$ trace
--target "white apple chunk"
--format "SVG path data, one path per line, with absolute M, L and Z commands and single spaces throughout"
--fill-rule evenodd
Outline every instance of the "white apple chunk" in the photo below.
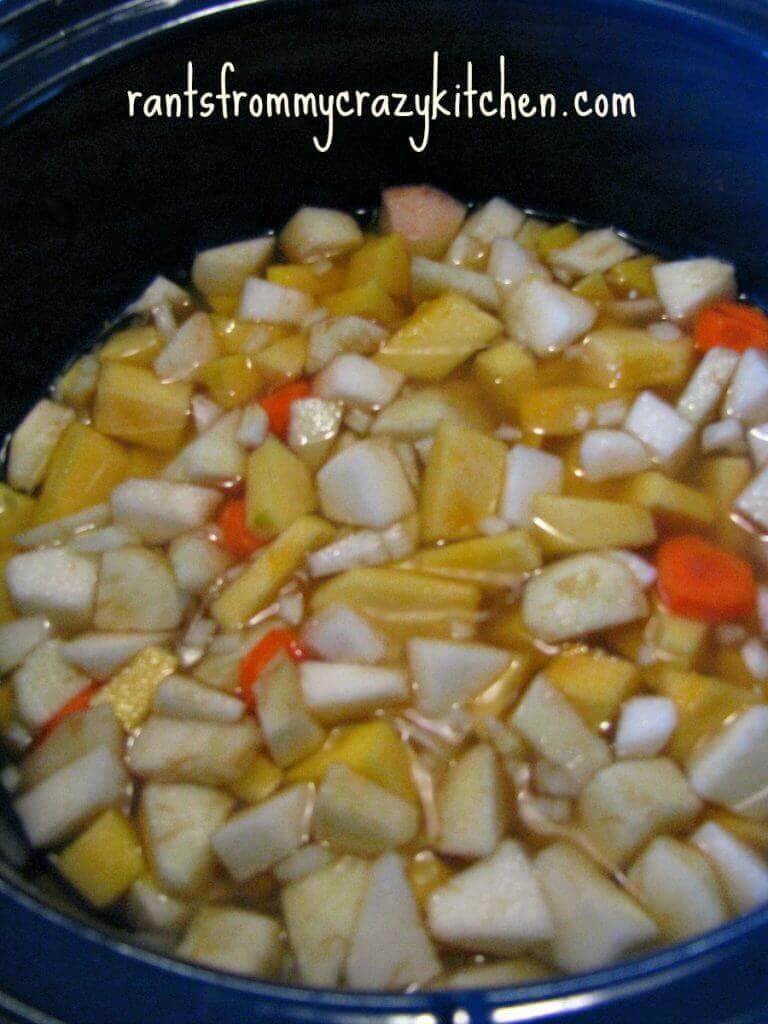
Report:
M 697 367 L 677 402 L 677 411 L 686 419 L 694 425 L 701 425 L 713 416 L 722 399 L 739 362 L 739 355 L 731 349 L 716 347 L 707 352 Z
M 128 920 L 134 929 L 159 934 L 175 934 L 183 927 L 192 912 L 192 908 L 187 904 L 171 896 L 158 887 L 150 875 L 146 874 L 134 881 L 125 897 L 125 908 Z
M 232 782 L 243 774 L 259 745 L 258 729 L 253 722 L 227 723 L 176 719 L 152 714 L 141 728 L 128 754 L 127 761 L 132 771 L 140 777 L 172 782 L 187 782 L 205 785 L 217 785 Z
M 457 293 L 463 295 L 481 307 L 491 312 L 496 312 L 499 307 L 499 295 L 496 283 L 492 277 L 486 274 L 413 255 L 411 262 L 411 278 L 413 294 L 417 302 L 436 297 L 447 292 Z
M 151 314 L 158 306 L 166 305 L 174 311 L 181 311 L 190 305 L 190 296 L 186 291 L 163 275 L 159 275 L 154 278 L 137 299 L 126 308 L 126 313 L 138 313 Z
M 632 698 L 623 704 L 621 710 L 614 740 L 614 747 L 617 758 L 653 758 L 662 751 L 673 735 L 678 721 L 677 707 L 674 702 L 667 698 L 651 696 L 641 696 Z
M 321 507 L 324 515 L 334 521 L 354 526 L 384 528 L 416 511 L 415 499 L 400 462 L 390 443 L 376 440 L 366 440 L 354 444 L 329 460 L 317 474 L 316 479 Z
M 68 547 L 71 552 L 82 555 L 99 555 L 106 552 L 140 544 L 140 538 L 136 533 L 123 527 L 111 525 L 98 529 L 90 529 L 75 535 L 69 540 Z
M 386 853 L 371 865 L 368 880 L 344 969 L 344 977 L 349 987 L 357 989 L 402 990 L 412 985 L 426 983 L 441 971 L 441 964 L 421 920 L 417 904 L 407 878 L 402 858 L 396 854 Z M 381 941 L 388 935 L 390 941 Z
M 246 407 L 242 412 L 239 426 L 236 437 L 237 442 L 249 451 L 259 447 L 266 439 L 269 432 L 269 418 L 263 407 L 257 402 Z
M 439 718 L 446 714 L 456 705 L 460 705 L 476 696 L 505 671 L 510 661 L 510 652 L 484 644 L 415 637 L 407 641 L 407 654 L 409 667 L 416 685 L 416 705 L 421 713 L 431 718 Z
M 333 209 L 303 206 L 291 217 L 279 235 L 279 244 L 282 251 L 291 262 L 300 263 L 310 263 L 344 254 L 360 246 L 363 241 L 363 235 L 355 219 L 345 212 Z
M 213 485 L 232 482 L 244 475 L 246 457 L 245 452 L 238 439 L 241 416 L 240 412 L 236 410 L 224 415 L 183 449 L 163 470 L 162 476 L 165 480 L 190 484 Z
M 391 186 L 381 192 L 379 227 L 382 233 L 396 232 L 401 235 L 408 251 L 413 254 L 433 259 L 442 258 L 460 228 L 467 214 L 466 206 L 445 192 L 428 185 Z
M 357 922 L 368 881 L 369 867 L 366 861 L 350 856 L 345 856 L 284 887 L 281 893 L 281 901 L 290 944 L 296 958 L 301 980 L 307 985 L 330 988 L 338 985 L 351 938 Z
M 322 723 L 335 724 L 371 715 L 379 708 L 394 707 L 405 703 L 410 698 L 410 687 L 404 672 L 394 668 L 338 662 L 328 663 L 320 661 L 306 660 L 299 665 L 300 684 L 304 703 L 311 713 Z
M 169 557 L 177 585 L 184 593 L 200 596 L 206 593 L 215 582 L 222 577 L 233 561 L 231 556 L 218 544 L 203 536 L 187 535 L 173 539 L 169 549 Z
M 327 401 L 343 401 L 348 405 L 370 411 L 388 405 L 401 389 L 405 378 L 398 371 L 379 365 L 369 358 L 353 353 L 345 353 L 336 356 L 325 366 L 315 378 L 313 384 L 313 393 Z
M 337 862 L 337 857 L 334 852 L 318 843 L 307 843 L 291 853 L 274 867 L 274 875 L 276 880 L 284 885 L 299 881 L 312 874 L 319 871 L 328 866 Z
M 51 630 L 51 624 L 47 618 L 40 616 L 33 616 L 14 620 L 0 625 L 0 673 L 5 673 L 19 666 L 36 647 L 49 637 Z
M 182 675 L 172 674 L 161 681 L 155 691 L 152 702 L 152 710 L 159 715 L 175 718 L 231 723 L 240 721 L 245 713 L 245 704 L 237 698 L 201 684 Z
M 234 804 L 234 799 L 223 791 L 196 785 L 150 783 L 144 787 L 141 798 L 140 818 L 144 842 L 154 873 L 162 887 L 176 895 L 193 895 L 199 892 L 212 877 L 215 861 L 210 841 L 212 836 L 228 817 Z
M 53 452 L 62 434 L 75 417 L 74 409 L 48 399 L 43 399 L 33 407 L 12 435 L 8 455 L 7 471 L 8 483 L 16 490 L 31 494 L 44 479 Z
M 491 199 L 469 215 L 463 225 L 462 231 L 488 246 L 497 239 L 506 239 L 513 238 L 521 228 L 525 219 L 525 214 L 520 209 L 501 197 L 496 196 Z
M 511 821 L 511 800 L 493 748 L 488 743 L 479 743 L 463 754 L 445 775 L 437 791 L 437 805 L 440 830 L 438 848 L 443 854 L 466 858 L 481 858 L 492 854 L 501 841 Z
M 111 511 L 108 504 L 103 503 L 55 520 L 32 527 L 15 536 L 12 541 L 19 547 L 25 549 L 54 546 L 68 541 L 80 535 L 108 525 L 111 520 Z
M 522 608 L 523 621 L 532 632 L 543 640 L 554 643 L 586 636 L 597 631 L 624 624 L 646 617 L 648 612 L 647 600 L 633 572 L 621 560 L 602 554 L 585 554 L 565 558 L 544 568 L 526 584 L 523 595 Z
M 69 641 L 63 642 L 60 647 L 60 654 L 66 662 L 80 669 L 92 678 L 107 679 L 147 646 L 166 643 L 169 638 L 169 633 L 131 633 L 94 632 L 80 634 Z
M 661 466 L 671 470 L 679 467 L 689 455 L 695 436 L 695 427 L 674 408 L 650 391 L 644 391 L 635 399 L 624 425 L 625 430 L 640 440 L 652 453 Z
M 540 852 L 535 861 L 535 872 L 551 913 L 555 930 L 549 951 L 556 965 L 565 971 L 574 972 L 593 970 L 615 962 L 648 945 L 658 936 L 657 924 L 632 899 L 602 873 L 580 850 L 568 843 L 558 841 Z
M 86 628 L 91 622 L 97 583 L 97 565 L 92 559 L 71 553 L 65 549 L 48 549 L 21 553 L 10 558 L 6 565 L 6 581 L 12 604 L 20 615 L 43 616 L 60 628 L 74 630 Z
M 372 436 L 387 435 L 399 441 L 414 441 L 431 436 L 442 421 L 462 422 L 462 417 L 456 405 L 451 402 L 450 397 L 438 388 L 424 388 L 415 391 L 409 390 L 404 392 L 378 414 L 371 428 Z
M 507 289 L 514 288 L 527 277 L 533 275 L 550 280 L 550 274 L 547 268 L 537 260 L 535 254 L 510 238 L 497 238 L 492 243 L 488 260 L 487 272 L 496 282 L 498 286 Z
M 97 630 L 109 631 L 122 630 L 141 632 L 174 630 L 180 625 L 184 611 L 184 598 L 177 586 L 168 560 L 161 553 L 141 548 L 125 548 L 117 551 L 108 552 L 103 556 L 97 591 L 94 624 Z
M 643 444 L 635 437 L 624 430 L 608 429 L 593 429 L 585 432 L 581 442 L 579 460 L 585 479 L 591 482 L 599 482 L 627 477 L 651 467 L 651 459 L 649 453 Z
M 191 315 L 176 332 L 154 361 L 153 367 L 157 376 L 164 382 L 175 382 L 191 380 L 199 368 L 205 365 L 219 355 L 219 345 L 208 315 L 202 312 L 198 312 Z
M 624 863 L 651 837 L 663 831 L 669 832 L 680 831 L 691 825 L 701 811 L 702 803 L 676 764 L 666 757 L 646 760 L 621 761 L 602 769 L 582 790 L 578 802 L 580 820 L 587 834 L 611 862 Z
M 589 728 L 564 696 L 540 673 L 529 685 L 509 720 L 509 724 L 519 733 L 538 754 L 552 764 L 568 772 L 574 783 L 580 788 L 601 769 L 612 762 L 610 751 L 604 740 Z
M 288 788 L 252 808 L 235 815 L 213 834 L 211 841 L 215 853 L 233 879 L 241 883 L 261 872 L 269 869 L 299 848 L 304 838 L 306 816 L 312 789 L 307 784 Z
M 325 737 L 325 732 L 308 710 L 303 700 L 296 667 L 290 658 L 278 656 L 259 678 L 259 718 L 266 744 L 272 757 L 280 767 L 287 767 L 307 756 L 323 744 Z
M 563 272 L 573 279 L 609 270 L 618 263 L 635 255 L 638 250 L 610 228 L 587 231 L 569 245 L 563 248 L 553 250 L 549 255 L 549 261 L 555 269 Z
M 597 308 L 590 302 L 558 284 L 530 275 L 507 295 L 502 305 L 502 316 L 510 337 L 543 358 L 562 352 L 591 328 L 597 317 Z
M 218 969 L 248 976 L 270 979 L 276 978 L 279 972 L 283 954 L 279 923 L 269 916 L 237 908 L 208 906 L 201 909 L 196 913 L 175 952 L 178 957 Z
M 193 395 L 190 405 L 196 433 L 201 434 L 206 431 L 224 415 L 224 409 L 207 395 L 201 393 Z
M 768 465 L 758 473 L 738 496 L 734 505 L 735 510 L 741 513 L 764 531 L 768 531 Z
M 742 424 L 738 419 L 728 418 L 723 420 L 711 423 L 703 428 L 701 436 L 701 449 L 704 454 L 718 453 L 734 455 L 743 455 L 747 449 L 747 445 Z
M 40 729 L 66 704 L 89 685 L 89 679 L 71 666 L 62 658 L 60 641 L 48 640 L 33 649 L 12 677 L 16 711 L 22 722 L 33 730 Z
M 752 819 L 763 819 L 768 813 L 768 761 L 764 755 L 768 742 L 768 706 L 761 705 L 746 710 L 731 723 L 704 743 L 694 754 L 689 763 L 689 775 L 692 787 L 702 798 L 725 807 L 737 814 Z
M 345 605 L 333 604 L 322 610 L 304 624 L 301 636 L 301 646 L 328 661 L 342 661 L 372 665 L 385 661 L 389 647 L 385 637 L 353 609 Z
M 348 352 L 366 355 L 376 352 L 381 342 L 389 335 L 385 329 L 371 320 L 356 316 L 329 318 L 311 326 L 305 368 L 307 373 L 313 374 L 324 367 L 338 354 Z
M 740 915 L 768 902 L 768 862 L 754 850 L 737 838 L 716 822 L 708 821 L 698 827 L 691 837 L 691 841 L 702 851 L 714 866 L 732 909 Z
M 312 310 L 314 303 L 312 297 L 306 293 L 250 276 L 245 282 L 242 292 L 237 316 L 239 320 L 299 326 L 306 315 Z
M 235 295 L 239 293 L 246 279 L 250 276 L 257 276 L 262 273 L 274 250 L 275 240 L 273 236 L 264 236 L 210 248 L 197 254 L 193 263 L 191 273 L 192 282 L 199 291 L 206 295 Z
M 202 526 L 212 518 L 222 498 L 221 494 L 212 489 L 164 480 L 134 478 L 117 485 L 111 495 L 110 502 L 115 522 L 137 532 L 147 544 L 164 544 L 179 535 Z
M 499 510 L 499 516 L 512 526 L 529 527 L 532 519 L 531 507 L 534 496 L 538 494 L 561 494 L 564 477 L 564 468 L 562 459 L 558 456 L 532 448 L 522 444 L 517 444 L 509 451 L 506 458 L 505 475 Z
M 687 320 L 705 306 L 719 299 L 733 299 L 737 292 L 734 268 L 732 264 L 712 258 L 697 258 L 658 264 L 651 269 L 658 296 L 667 315 L 676 320 Z
M 513 840 L 505 840 L 491 856 L 478 862 L 433 891 L 428 901 L 428 921 L 431 934 L 442 943 L 472 952 L 503 956 L 512 955 L 552 937 L 552 920 L 531 864 L 521 845 Z
M 353 772 L 342 764 L 333 764 L 328 769 L 318 789 L 313 818 L 312 829 L 316 841 L 330 844 L 332 848 L 345 852 L 362 855 L 374 855 L 405 844 L 415 836 L 419 825 L 419 813 L 413 805 L 390 791 Z
M 21 779 L 25 788 L 32 787 L 55 772 L 95 749 L 103 747 L 111 751 L 118 759 L 122 756 L 124 737 L 123 731 L 110 705 L 104 704 L 68 716 L 40 743 L 34 746 L 20 764 Z
M 99 812 L 118 803 L 125 797 L 129 780 L 121 761 L 111 749 L 101 746 L 92 750 L 49 775 L 15 801 L 14 807 L 32 847 L 45 847 L 66 839 Z
M 370 530 L 359 530 L 343 535 L 329 544 L 312 552 L 307 558 L 307 568 L 314 579 L 342 572 L 359 565 L 373 566 L 383 564 L 407 557 L 415 550 L 418 537 L 418 527 L 415 519 L 396 523 L 382 531 Z
M 656 922 L 664 938 L 670 942 L 678 942 L 716 927 L 727 921 L 728 914 L 717 877 L 705 857 L 691 845 L 663 835 L 652 840 L 632 864 L 627 874 L 630 885 L 645 908 Z

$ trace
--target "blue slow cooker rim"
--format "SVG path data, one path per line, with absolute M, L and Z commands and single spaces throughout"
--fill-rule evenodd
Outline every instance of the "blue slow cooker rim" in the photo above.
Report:
M 234 13 L 249 7 L 295 9 L 320 5 L 327 0 L 181 0 L 166 6 L 139 0 L 118 0 L 107 5 L 95 2 L 93 15 L 69 23 L 59 31 L 0 56 L 0 131 L 5 130 L 82 78 L 115 63 L 164 34 L 208 17 Z M 255 996 L 263 1000 L 333 1012 L 377 1010 L 413 1014 L 432 1011 L 438 991 L 403 994 L 315 989 L 261 981 L 177 960 L 63 912 L 23 880 L 0 876 L 0 898 L 87 942 L 153 970 Z M 684 974 L 694 963 L 703 968 L 723 951 L 751 941 L 761 929 L 768 935 L 768 905 L 691 940 L 604 969 L 540 982 L 526 982 L 511 988 L 471 990 L 480 993 L 490 1006 L 537 1004 L 536 1019 L 554 1011 L 565 1012 L 612 1000 L 622 995 L 636 994 Z M 685 22 L 687 30 L 715 35 L 737 49 L 745 49 L 764 59 L 768 57 L 768 4 L 763 0 L 731 0 L 727 8 L 716 0 L 557 0 L 564 6 L 584 6 L 603 11 L 633 7 L 645 17 Z M 15 21 L 18 26 L 46 0 L 7 0 L 0 14 L 0 29 Z M 30 90 L 28 76 L 48 52 L 43 72 L 49 75 Z M 337 5 L 354 6 L 357 0 L 335 0 Z M 448 997 L 459 994 L 455 991 L 441 993 Z

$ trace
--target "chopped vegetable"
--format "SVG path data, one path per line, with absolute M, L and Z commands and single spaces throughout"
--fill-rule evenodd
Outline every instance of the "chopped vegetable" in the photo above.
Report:
M 675 613 L 708 623 L 731 622 L 748 617 L 754 609 L 756 598 L 754 574 L 749 563 L 702 538 L 694 535 L 685 535 L 665 542 L 658 551 L 659 588 L 663 599 Z
M 285 629 L 272 629 L 247 653 L 240 665 L 239 682 L 243 698 L 250 707 L 255 707 L 258 699 L 255 688 L 259 677 L 279 653 L 286 652 L 295 661 L 301 661 L 305 656 L 295 634 Z
M 696 320 L 694 336 L 697 349 L 702 352 L 720 347 L 742 353 L 748 348 L 768 349 L 768 317 L 758 307 L 736 302 L 719 302 L 702 310 Z
M 268 417 L 270 431 L 278 437 L 284 440 L 287 435 L 290 419 L 290 410 L 292 403 L 296 400 L 305 398 L 310 395 L 310 384 L 304 380 L 284 386 L 262 400 L 261 405 Z

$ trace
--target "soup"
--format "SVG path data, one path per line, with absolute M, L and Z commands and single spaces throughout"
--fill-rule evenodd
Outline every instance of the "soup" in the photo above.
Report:
M 302 207 L 279 233 L 200 252 L 187 287 L 156 278 L 100 347 L 74 362 L 12 434 L 1 495 L 0 726 L 13 760 L 2 777 L 29 841 L 82 899 L 184 959 L 243 974 L 311 986 L 388 989 L 506 984 L 597 968 L 709 930 L 768 899 L 768 590 L 763 584 L 768 497 L 768 317 L 738 297 L 733 266 L 710 257 L 663 262 L 614 231 L 543 222 L 498 197 L 473 210 L 434 188 L 406 186 L 385 190 L 375 227 L 335 210 Z

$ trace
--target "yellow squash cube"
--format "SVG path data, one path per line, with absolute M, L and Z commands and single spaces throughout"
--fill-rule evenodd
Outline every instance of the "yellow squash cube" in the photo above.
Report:
M 163 347 L 163 340 L 154 326 L 131 327 L 113 334 L 99 351 L 99 358 L 102 362 L 110 361 L 145 367 L 150 366 Z
M 347 287 L 353 287 L 369 281 L 376 281 L 386 293 L 396 298 L 403 299 L 409 297 L 411 284 L 409 255 L 400 235 L 393 233 L 380 237 L 371 237 L 351 257 L 347 273 Z
M 546 262 L 551 252 L 557 249 L 565 248 L 574 242 L 579 238 L 580 233 L 574 224 L 569 221 L 566 221 L 547 228 L 539 235 L 536 244 L 536 248 L 540 259 Z
M 160 452 L 138 446 L 132 446 L 128 449 L 125 473 L 126 479 L 137 477 L 142 478 L 151 478 L 159 476 L 163 469 L 167 464 L 172 453 Z
M 656 540 L 656 531 L 652 515 L 645 509 L 626 503 L 544 494 L 534 495 L 532 504 L 534 536 L 545 554 L 556 555 L 609 548 L 635 548 L 648 546 Z
M 256 353 L 252 357 L 253 364 L 269 385 L 276 386 L 284 384 L 303 375 L 306 360 L 308 344 L 308 338 L 302 334 L 293 334 L 277 341 Z
M 444 422 L 438 428 L 427 464 L 421 489 L 419 515 L 422 540 L 427 543 L 440 540 L 465 538 L 478 533 L 479 522 L 496 512 L 503 481 L 506 449 L 503 443 L 481 432 L 454 423 Z
M 616 392 L 599 387 L 556 385 L 557 386 L 535 388 L 522 394 L 519 399 L 520 422 L 524 430 L 545 437 L 566 437 L 581 433 L 592 423 L 595 409 L 604 403 L 614 401 L 619 397 Z
M 500 415 L 508 419 L 517 419 L 519 406 L 519 395 L 535 387 L 537 374 L 536 361 L 524 348 L 515 342 L 509 341 L 492 347 L 479 353 L 473 362 L 472 371 L 484 395 Z
M 67 428 L 54 450 L 34 516 L 36 524 L 46 523 L 72 514 L 107 500 L 113 489 L 125 476 L 127 461 L 125 450 L 122 446 L 91 427 L 76 421 Z M 132 369 L 115 364 L 118 369 Z
M 397 370 L 412 378 L 426 380 L 440 380 L 476 352 L 485 347 L 502 332 L 502 326 L 497 319 L 479 308 L 467 298 L 453 293 L 447 293 L 437 298 L 421 304 L 409 319 L 382 345 L 377 360 L 384 365 Z
M 613 295 L 607 283 L 605 275 L 601 273 L 593 273 L 584 277 L 573 286 L 571 290 L 574 294 L 586 299 L 596 305 L 606 304 L 613 300 Z
M 149 646 L 139 653 L 125 666 L 114 675 L 110 681 L 94 695 L 92 705 L 107 703 L 111 704 L 116 717 L 128 732 L 142 723 L 149 713 L 155 691 L 162 680 L 172 674 L 178 666 L 178 660 L 173 654 L 161 647 Z
M 264 340 L 266 345 L 281 339 L 291 332 L 284 325 L 268 324 L 255 324 L 249 321 L 243 321 L 233 317 L 215 314 L 210 317 L 211 324 L 220 346 L 220 351 L 224 355 L 248 354 L 249 343 L 256 337 Z
M 546 677 L 573 705 L 589 725 L 596 729 L 615 718 L 623 701 L 637 691 L 641 682 L 640 673 L 636 666 L 627 660 L 609 655 L 601 651 L 577 647 L 564 652 L 553 660 L 546 668 Z
M 147 368 L 106 361 L 100 371 L 94 414 L 94 427 L 103 434 L 159 451 L 170 451 L 179 446 L 185 430 L 192 389 L 190 384 L 182 383 L 163 383 Z
M 529 534 L 521 529 L 487 537 L 480 537 L 432 548 L 422 549 L 400 566 L 441 577 L 472 583 L 484 589 L 503 589 L 514 585 L 524 576 L 541 566 L 541 552 Z
M 602 387 L 619 387 L 630 390 L 661 387 L 680 387 L 687 381 L 693 362 L 693 345 L 689 338 L 684 337 L 671 341 L 662 341 L 647 331 L 630 327 L 606 326 L 591 332 L 581 352 L 582 365 L 581 372 L 583 379 L 594 385 Z
M 267 268 L 266 279 L 271 282 L 279 285 L 301 291 L 316 297 L 322 297 L 341 290 L 345 284 L 345 273 L 341 268 L 333 267 L 320 274 L 312 265 L 298 264 L 276 264 Z
M 377 321 L 388 327 L 402 318 L 402 309 L 398 302 L 391 297 L 377 280 L 370 280 L 327 296 L 322 301 L 331 316 L 357 316 Z
M 248 458 L 246 478 L 246 520 L 250 529 L 260 536 L 272 537 L 281 532 L 301 516 L 314 511 L 317 507 L 317 497 L 311 472 L 305 464 L 297 455 L 271 434 Z
M 7 483 L 0 483 L 0 546 L 7 546 L 16 535 L 26 529 L 31 523 L 35 509 L 35 502 L 33 498 L 13 490 Z
M 102 908 L 112 905 L 147 870 L 141 843 L 133 824 L 126 817 L 115 810 L 106 810 L 57 857 L 58 868 L 64 876 L 93 907 Z
M 268 798 L 279 788 L 283 777 L 283 772 L 266 754 L 258 753 L 244 774 L 230 785 L 230 791 L 240 800 L 247 803 L 258 803 Z
M 262 388 L 263 380 L 261 372 L 255 365 L 251 357 L 244 354 L 233 354 L 221 356 L 210 361 L 198 371 L 198 379 L 207 389 L 212 399 L 227 410 L 238 408 L 248 403 Z
M 648 641 L 655 646 L 659 660 L 679 668 L 688 669 L 693 668 L 703 652 L 708 636 L 708 628 L 706 624 L 674 614 L 658 602 L 656 611 L 649 623 L 647 634 Z
M 693 525 L 711 525 L 715 517 L 715 503 L 710 496 L 670 478 L 658 471 L 650 470 L 639 474 L 628 482 L 621 490 L 622 499 L 627 502 L 648 509 L 663 525 L 675 527 Z
M 714 523 L 717 539 L 725 546 L 745 554 L 749 554 L 750 538 L 748 533 L 730 518 L 732 508 L 738 494 L 746 487 L 752 476 L 752 464 L 747 457 L 720 456 L 702 459 L 698 471 L 698 482 L 701 489 L 714 504 Z
M 652 272 L 652 268 L 660 262 L 657 256 L 651 255 L 645 255 L 628 259 L 616 265 L 609 270 L 606 276 L 609 283 L 612 287 L 626 296 L 633 294 L 640 298 L 651 298 L 656 296 L 656 288 Z
M 239 296 L 235 295 L 217 294 L 206 294 L 205 299 L 210 309 L 216 314 L 226 316 L 233 316 L 239 305 Z

